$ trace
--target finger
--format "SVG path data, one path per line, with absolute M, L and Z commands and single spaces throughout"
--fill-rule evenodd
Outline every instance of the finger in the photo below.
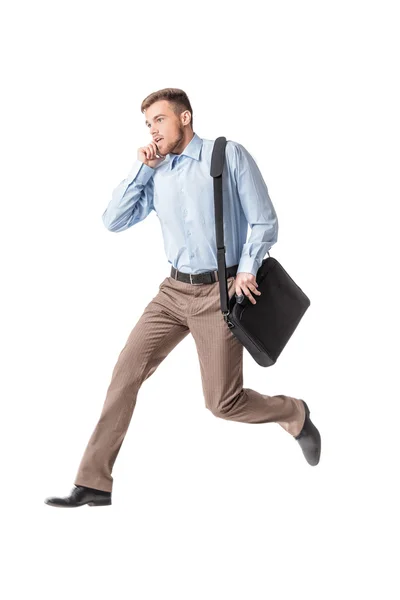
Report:
M 239 286 L 237 286 L 236 289 L 236 295 L 241 296 L 241 295 L 245 295 L 245 293 L 244 288 L 242 288 Z
M 253 283 L 248 283 L 247 286 L 249 290 L 251 290 L 252 293 L 257 293 L 259 295 L 262 293 L 258 290 L 256 288 Z
M 152 145 L 150 143 L 148 147 L 149 149 L 150 160 L 151 159 L 155 158 L 154 157 L 154 150 Z
M 261 292 L 254 287 L 254 285 L 250 284 L 248 284 L 251 289 L 252 289 L 253 293 L 257 293 L 255 294 L 261 295 Z
M 256 301 L 248 288 L 246 286 L 245 293 L 245 294 L 254 305 L 256 302 Z
M 256 301 L 252 295 L 250 295 L 252 294 L 248 295 L 250 301 L 254 304 L 256 304 Z

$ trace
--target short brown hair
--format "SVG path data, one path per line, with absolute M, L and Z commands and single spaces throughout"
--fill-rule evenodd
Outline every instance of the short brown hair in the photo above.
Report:
M 165 88 L 152 93 L 145 98 L 141 104 L 141 111 L 142 113 L 154 103 L 160 100 L 166 100 L 171 103 L 171 108 L 178 118 L 183 111 L 189 110 L 191 114 L 191 119 L 190 124 L 193 131 L 193 111 L 188 96 L 183 90 L 176 88 Z

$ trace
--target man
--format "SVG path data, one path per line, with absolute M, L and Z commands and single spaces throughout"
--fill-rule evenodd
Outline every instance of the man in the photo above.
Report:
M 307 404 L 302 400 L 283 395 L 267 396 L 243 386 L 242 368 L 243 346 L 230 332 L 221 312 L 215 234 L 213 179 L 210 174 L 213 141 L 200 138 L 193 130 L 193 113 L 188 97 L 181 89 L 167 88 L 149 95 L 140 106 L 153 141 L 138 150 L 137 158 L 129 175 L 114 189 L 111 200 L 102 217 L 105 226 L 112 232 L 123 231 L 143 220 L 154 210 L 159 218 L 167 257 L 172 266 L 170 275 L 160 284 L 158 293 L 147 306 L 128 338 L 115 366 L 100 418 L 93 432 L 81 461 L 75 480 L 75 486 L 68 497 L 45 499 L 46 504 L 54 506 L 110 505 L 113 481 L 111 472 L 131 420 L 139 388 L 171 351 L 189 332 L 193 335 L 199 357 L 205 405 L 215 415 L 222 418 L 250 423 L 278 422 L 298 442 L 308 463 L 315 466 L 320 460 L 321 436 L 311 421 Z M 254 305 L 260 293 L 256 280 L 257 271 L 266 253 L 277 240 L 278 222 L 266 185 L 254 160 L 241 144 L 227 140 L 225 166 L 222 177 L 224 204 L 224 217 L 228 294 L 245 294 Z M 251 227 L 250 238 L 246 241 L 248 223 Z

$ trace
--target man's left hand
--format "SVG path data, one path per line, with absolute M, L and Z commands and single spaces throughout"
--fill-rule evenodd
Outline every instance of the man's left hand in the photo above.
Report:
M 236 274 L 235 281 L 235 290 L 237 295 L 246 295 L 253 304 L 257 303 L 252 294 L 253 293 L 261 296 L 261 292 L 257 289 L 258 285 L 256 281 L 256 277 L 251 273 L 241 272 Z

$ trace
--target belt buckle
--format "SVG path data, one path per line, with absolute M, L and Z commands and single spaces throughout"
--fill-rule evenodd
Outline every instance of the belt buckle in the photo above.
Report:
M 192 273 L 189 273 L 190 281 L 191 284 L 194 285 L 202 285 L 201 281 L 200 283 L 193 283 L 192 280 Z

